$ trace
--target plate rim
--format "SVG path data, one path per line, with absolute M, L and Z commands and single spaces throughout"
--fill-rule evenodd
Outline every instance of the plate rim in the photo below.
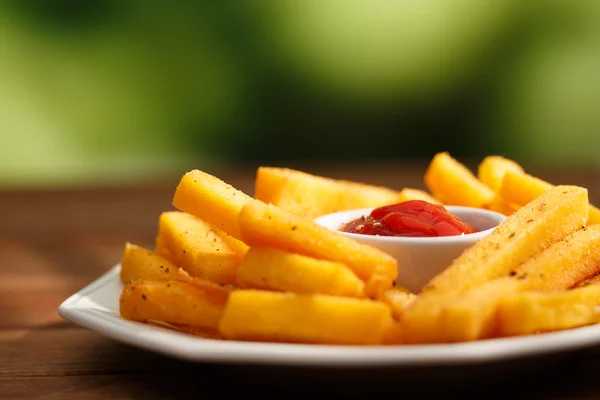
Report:
M 76 306 L 80 300 L 115 281 L 119 281 L 120 264 L 117 264 L 79 291 L 70 296 L 58 307 L 58 315 L 75 324 L 96 332 L 119 342 L 164 355 L 188 361 L 236 364 L 336 367 L 425 367 L 480 364 L 547 355 L 576 350 L 600 343 L 600 324 L 535 335 L 482 340 L 473 342 L 445 344 L 367 346 L 319 345 L 234 341 L 202 338 L 143 323 L 126 320 L 111 312 L 109 318 L 100 310 Z

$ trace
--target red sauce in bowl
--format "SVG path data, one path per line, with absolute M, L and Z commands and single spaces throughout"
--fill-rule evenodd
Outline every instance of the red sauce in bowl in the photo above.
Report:
M 381 236 L 426 237 L 453 236 L 478 232 L 475 228 L 461 221 L 455 216 L 450 213 L 442 206 L 419 200 L 414 200 L 385 206 L 374 209 L 369 216 L 362 217 L 345 224 L 340 228 L 341 231 L 350 233 Z

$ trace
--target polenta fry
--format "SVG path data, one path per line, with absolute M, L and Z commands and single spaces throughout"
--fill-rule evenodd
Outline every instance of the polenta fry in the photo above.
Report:
M 173 281 L 135 281 L 126 285 L 121 295 L 120 302 L 120 313 L 123 318 L 144 322 L 148 320 L 160 321 L 172 324 L 178 324 L 210 328 L 216 328 L 220 319 L 227 300 L 228 294 L 221 295 L 206 291 L 185 282 Z
M 522 206 L 554 187 L 552 184 L 529 174 L 512 171 L 506 171 L 501 184 L 498 194 L 508 201 Z M 600 224 L 600 209 L 590 204 L 589 207 L 589 214 L 588 225 Z
M 258 167 L 255 185 L 255 198 L 269 204 L 273 204 L 291 213 L 311 219 L 322 215 L 345 210 L 376 207 L 394 203 L 398 195 L 397 191 L 388 188 L 343 180 L 328 178 L 286 168 L 268 167 Z
M 424 180 L 426 185 L 434 197 L 444 204 L 450 205 L 467 206 L 480 208 L 487 204 L 489 204 L 494 196 L 494 192 L 475 177 L 471 171 L 465 166 L 450 156 L 450 154 L 446 152 L 436 154 L 429 165 L 425 174 Z
M 243 241 L 251 246 L 271 247 L 316 258 L 342 263 L 346 265 L 361 279 L 366 282 L 366 294 L 373 297 L 377 297 L 392 286 L 397 276 L 396 260 L 388 254 L 332 231 L 317 224 L 312 220 L 292 214 L 272 205 L 268 205 L 257 200 L 253 200 L 244 206 L 240 213 L 238 224 Z
M 593 285 L 566 291 L 548 292 L 527 292 L 515 294 L 503 299 L 500 303 L 498 313 L 498 326 L 499 334 L 508 336 L 515 335 L 524 335 L 572 328 L 600 322 L 600 285 Z
M 120 273 L 120 277 L 123 283 L 128 283 L 136 281 L 180 281 L 188 283 L 211 294 L 209 296 L 226 298 L 229 288 L 228 288 L 200 278 L 190 276 L 185 270 L 176 266 L 166 259 L 149 250 L 127 242 L 125 248 L 122 258 Z
M 392 322 L 390 309 L 383 303 L 365 299 L 356 299 L 316 294 L 304 295 L 255 290 L 238 290 L 231 293 L 219 325 L 220 332 L 228 339 L 257 341 L 344 344 L 381 344 L 386 330 Z
M 236 285 L 236 270 L 248 249 L 247 245 L 193 215 L 177 211 L 163 212 L 159 218 L 159 227 L 156 242 L 156 253 L 182 268 L 192 276 L 209 280 L 216 283 L 231 284 Z
M 586 277 L 598 272 L 600 264 L 600 252 L 596 250 L 600 245 L 600 224 L 580 230 L 560 241 L 528 260 L 512 271 L 507 276 L 475 288 L 448 302 L 443 308 L 443 319 L 441 331 L 445 337 L 445 341 L 469 341 L 483 338 L 494 330 L 495 315 L 498 301 L 507 295 L 521 291 L 544 291 L 565 290 Z
M 458 295 L 470 289 L 508 274 L 522 263 L 584 226 L 588 216 L 587 189 L 570 186 L 558 186 L 533 201 L 508 218 L 491 233 L 459 256 L 448 268 L 432 279 L 416 300 L 405 312 L 403 317 L 404 331 L 407 340 L 418 343 L 439 341 L 440 317 L 444 304 Z
M 175 191 L 174 197 L 172 202 L 174 207 L 181 211 L 197 216 L 208 223 L 234 237 L 239 239 L 237 224 L 237 217 L 242 207 L 252 198 L 216 177 L 198 170 L 192 170 L 183 176 Z
M 364 297 L 364 282 L 357 277 L 347 266 L 342 263 L 319 259 L 270 248 L 252 247 L 237 271 L 237 279 L 241 287 L 267 290 L 284 291 L 302 294 L 307 293 L 317 293 L 353 297 Z
M 493 155 L 485 157 L 478 167 L 478 179 L 495 192 L 499 190 L 501 183 L 506 171 L 511 171 L 519 173 L 525 173 L 522 167 L 514 161 L 501 156 Z

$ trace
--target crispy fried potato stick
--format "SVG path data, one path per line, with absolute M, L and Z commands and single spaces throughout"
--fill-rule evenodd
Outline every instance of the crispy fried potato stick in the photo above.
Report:
M 498 316 L 498 323 L 499 333 L 506 336 L 531 334 L 542 332 L 561 330 L 592 324 L 600 322 L 600 285 L 593 285 L 565 291 L 545 292 L 523 292 L 504 298 L 499 305 Z
M 524 262 L 579 229 L 586 224 L 588 215 L 587 189 L 571 186 L 557 186 L 536 199 L 509 217 L 490 234 L 460 255 L 448 268 L 432 279 L 415 301 L 404 313 L 402 320 L 406 338 L 409 342 L 422 343 L 439 341 L 441 314 L 444 305 L 462 293 L 490 281 L 505 276 Z
M 578 231 L 563 240 L 556 243 L 511 271 L 507 276 L 480 286 L 467 292 L 444 305 L 441 331 L 445 337 L 444 341 L 470 341 L 480 339 L 494 332 L 496 311 L 498 302 L 503 298 L 520 291 L 544 291 L 565 290 L 598 271 L 600 264 L 600 233 L 600 224 Z
M 478 168 L 478 179 L 495 192 L 499 190 L 503 178 L 506 171 L 511 171 L 520 173 L 524 173 L 523 169 L 519 164 L 512 160 L 496 155 L 492 155 L 484 158 Z
M 156 242 L 156 253 L 182 268 L 191 275 L 212 281 L 216 283 L 231 284 L 236 285 L 235 275 L 238 266 L 248 250 L 248 246 L 242 242 L 193 215 L 177 211 L 170 211 L 161 213 L 159 220 L 159 227 Z
M 446 152 L 436 154 L 429 165 L 425 174 L 424 179 L 426 185 L 434 197 L 444 204 L 450 205 L 467 206 L 481 208 L 490 203 L 494 195 L 493 191 L 475 177 L 471 171 L 465 166 L 450 156 L 451 155 Z
M 499 195 L 508 201 L 516 204 L 522 206 L 528 203 L 555 186 L 541 179 L 525 173 L 521 173 L 513 171 L 506 171 L 499 190 Z M 589 217 L 588 224 L 591 225 L 600 223 L 600 209 L 592 205 L 589 205 Z
M 258 341 L 334 344 L 380 344 L 392 320 L 389 307 L 381 302 L 364 299 L 357 299 L 317 294 L 304 295 L 256 290 L 236 290 L 231 294 L 219 325 L 220 332 L 228 339 Z
M 194 215 L 213 226 L 238 239 L 237 219 L 240 209 L 252 198 L 216 177 L 198 170 L 192 170 L 184 175 L 177 186 L 172 203 L 174 207 L 181 211 Z
M 122 282 L 128 283 L 140 280 L 145 281 L 182 281 L 188 283 L 208 292 L 214 297 L 226 297 L 230 287 L 225 287 L 203 279 L 191 276 L 185 271 L 164 258 L 147 249 L 130 243 L 126 243 L 125 249 L 122 257 L 120 275 Z
M 135 281 L 126 285 L 120 297 L 120 313 L 123 318 L 144 322 L 149 320 L 160 321 L 172 324 L 178 324 L 210 328 L 216 328 L 227 300 L 228 293 L 220 293 L 203 290 L 186 282 L 172 281 Z
M 373 297 L 378 297 L 386 290 L 391 288 L 397 276 L 396 260 L 386 253 L 370 246 L 365 245 L 321 226 L 309 219 L 301 217 L 285 211 L 273 205 L 268 205 L 257 200 L 253 200 L 244 206 L 240 213 L 238 224 L 243 241 L 252 246 L 270 247 L 293 253 L 297 253 L 311 257 L 342 263 L 346 265 L 361 279 L 366 283 L 366 295 Z
M 344 180 L 328 178 L 286 168 L 268 167 L 258 167 L 255 185 L 255 198 L 269 204 L 273 204 L 291 213 L 312 219 L 330 213 L 353 209 L 377 207 L 395 203 L 399 192 L 388 188 Z
M 301 294 L 314 293 L 353 297 L 364 297 L 364 282 L 360 279 L 343 263 L 324 260 L 287 252 L 278 249 L 259 247 L 252 247 L 238 269 L 237 274 L 237 279 L 241 287 L 297 293 Z

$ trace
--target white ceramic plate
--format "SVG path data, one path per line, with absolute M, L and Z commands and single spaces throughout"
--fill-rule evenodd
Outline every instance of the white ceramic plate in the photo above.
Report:
M 562 352 L 600 343 L 600 325 L 586 327 L 560 332 L 523 337 L 487 340 L 470 343 L 399 346 L 378 346 L 370 347 L 260 343 L 216 340 L 201 338 L 150 325 L 124 320 L 119 315 L 119 297 L 123 287 L 118 275 L 120 267 L 116 266 L 101 277 L 65 301 L 59 308 L 59 314 L 66 319 L 118 341 L 176 358 L 199 362 L 206 362 L 312 366 L 360 367 L 391 366 L 396 367 L 441 366 L 486 363 Z

